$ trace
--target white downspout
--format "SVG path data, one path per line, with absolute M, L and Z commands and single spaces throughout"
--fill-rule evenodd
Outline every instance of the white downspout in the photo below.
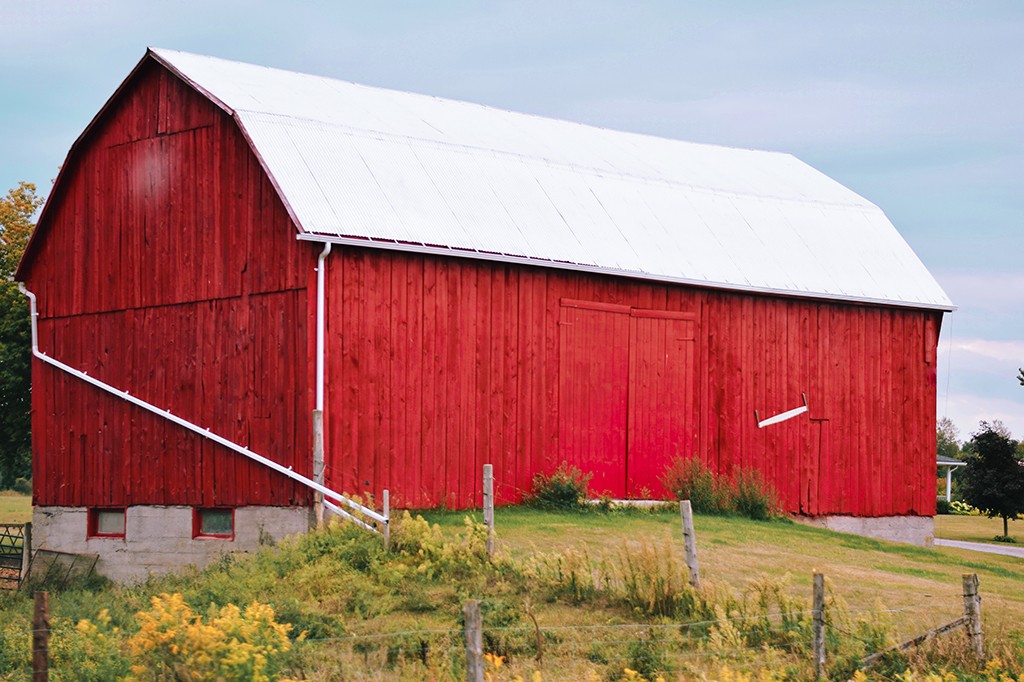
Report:
M 315 361 L 315 408 L 313 412 L 313 469 L 314 479 L 318 484 L 323 485 L 325 464 L 324 457 L 324 436 L 323 427 L 325 355 L 325 286 L 326 260 L 332 249 L 332 243 L 326 242 L 317 262 L 316 356 Z M 324 499 L 322 493 L 316 492 L 314 498 L 314 510 L 317 526 L 322 527 L 324 519 Z
M 317 269 L 317 298 L 316 343 L 316 410 L 323 412 L 324 400 L 324 367 L 325 345 L 324 337 L 325 333 L 325 283 L 326 259 L 332 248 L 331 242 L 325 242 L 323 250 L 318 258 Z

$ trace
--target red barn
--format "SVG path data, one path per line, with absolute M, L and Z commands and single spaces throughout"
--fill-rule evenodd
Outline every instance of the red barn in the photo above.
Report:
M 38 354 L 33 366 L 34 519 L 37 543 L 54 549 L 97 552 L 107 573 L 130 578 L 309 528 L 313 496 L 302 477 L 313 478 L 314 412 L 321 401 L 325 485 L 332 490 L 378 496 L 388 488 L 396 507 L 478 506 L 482 464 L 494 464 L 498 502 L 518 502 L 535 472 L 550 472 L 564 461 L 594 474 L 592 488 L 620 497 L 661 496 L 660 474 L 672 457 L 697 457 L 723 474 L 754 466 L 776 483 L 787 511 L 836 527 L 923 543 L 930 539 L 935 501 L 935 354 L 942 313 L 954 307 L 879 208 L 789 155 L 684 143 L 171 51 L 151 49 L 72 147 L 16 276 L 37 299 Z M 279 465 L 276 471 L 246 456 L 251 452 Z

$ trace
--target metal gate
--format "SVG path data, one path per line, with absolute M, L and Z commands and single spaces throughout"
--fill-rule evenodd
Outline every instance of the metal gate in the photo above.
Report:
M 0 589 L 17 590 L 26 574 L 31 548 L 31 523 L 24 524 L 0 524 Z

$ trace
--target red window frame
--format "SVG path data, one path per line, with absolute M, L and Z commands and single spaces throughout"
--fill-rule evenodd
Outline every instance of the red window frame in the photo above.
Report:
M 87 536 L 90 538 L 115 538 L 124 539 L 126 536 L 125 530 L 126 522 L 126 507 L 94 507 L 88 509 Z M 120 512 L 123 516 L 124 524 L 120 533 L 101 533 L 98 529 L 98 517 L 101 512 Z
M 228 507 L 193 507 L 193 531 L 192 535 L 193 539 L 224 539 L 233 541 L 235 526 L 234 508 Z M 205 512 L 229 512 L 231 516 L 231 533 L 227 534 L 218 534 L 202 533 L 202 514 Z

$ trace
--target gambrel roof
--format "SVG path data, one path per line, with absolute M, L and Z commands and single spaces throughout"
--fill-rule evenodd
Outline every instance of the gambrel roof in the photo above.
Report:
M 926 268 L 878 207 L 789 154 L 722 147 L 611 130 L 424 95 L 401 92 L 165 49 L 152 49 L 148 53 L 234 117 L 275 186 L 304 239 L 526 263 L 728 289 L 949 310 L 955 308 Z

